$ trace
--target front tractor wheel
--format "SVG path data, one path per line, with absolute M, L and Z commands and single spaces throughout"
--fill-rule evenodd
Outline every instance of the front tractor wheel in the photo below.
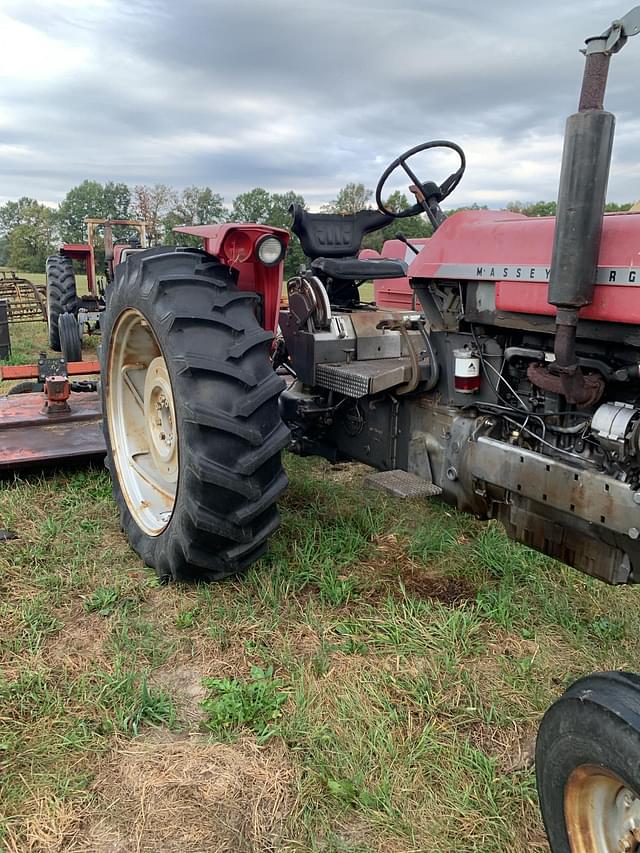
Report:
M 190 250 L 156 249 L 136 254 L 118 267 L 115 280 L 108 290 L 103 327 L 102 360 L 102 388 L 107 460 L 123 527 L 135 552 L 164 579 L 215 580 L 243 571 L 265 551 L 268 539 L 278 525 L 277 499 L 287 484 L 280 456 L 289 434 L 278 413 L 278 397 L 284 383 L 270 367 L 269 352 L 272 335 L 261 328 L 256 317 L 256 295 L 238 291 L 228 269 L 203 253 Z
M 75 315 L 68 313 L 63 313 L 58 318 L 58 331 L 61 351 L 67 363 L 82 361 L 82 335 L 78 321 Z
M 585 677 L 573 684 L 548 710 L 541 723 L 536 744 L 536 775 L 542 813 L 552 853 L 633 853 L 640 850 L 640 678 L 632 673 L 604 672 Z

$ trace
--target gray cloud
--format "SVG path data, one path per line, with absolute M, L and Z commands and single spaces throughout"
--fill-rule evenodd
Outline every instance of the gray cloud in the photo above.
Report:
M 438 4 L 424 0 L 254 0 L 160 0 L 136 2 L 96 0 L 90 5 L 74 0 L 2 0 L 0 23 L 28 66 L 0 61 L 0 200 L 26 194 L 54 203 L 82 179 L 208 184 L 228 199 L 258 184 L 272 190 L 296 189 L 313 205 L 329 200 L 347 180 L 362 180 L 372 188 L 384 166 L 402 150 L 430 137 L 459 140 L 468 153 L 468 173 L 451 203 L 489 203 L 555 197 L 564 120 L 576 104 L 583 62 L 577 51 L 585 36 L 599 33 L 613 17 L 627 11 L 616 3 L 591 0 L 560 5 L 546 0 L 527 5 L 500 0 L 484 5 L 467 0 Z M 607 105 L 619 116 L 609 197 L 616 201 L 640 196 L 640 177 L 635 150 L 640 121 L 635 90 L 640 60 L 640 37 L 613 60 Z M 432 155 L 421 164 L 424 177 L 445 177 L 450 162 Z

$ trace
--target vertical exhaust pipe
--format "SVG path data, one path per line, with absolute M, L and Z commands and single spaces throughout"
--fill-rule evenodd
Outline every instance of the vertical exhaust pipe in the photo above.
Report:
M 555 361 L 549 369 L 533 365 L 529 376 L 537 386 L 563 395 L 570 404 L 587 405 L 595 403 L 604 392 L 604 380 L 598 375 L 584 375 L 577 361 L 575 347 L 579 310 L 592 302 L 596 276 L 615 125 L 614 115 L 604 110 L 604 98 L 611 55 L 621 49 L 628 37 L 640 32 L 640 5 L 599 36 L 586 40 L 586 59 L 578 110 L 566 123 L 551 268 L 548 301 L 556 307 Z

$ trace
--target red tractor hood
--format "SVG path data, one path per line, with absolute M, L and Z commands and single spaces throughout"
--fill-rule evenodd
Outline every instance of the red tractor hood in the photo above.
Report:
M 409 269 L 410 279 L 421 278 L 463 281 L 490 281 L 496 284 L 496 309 L 511 312 L 554 315 L 556 310 L 547 300 L 555 221 L 553 217 L 530 218 L 521 214 L 502 211 L 462 211 L 447 219 L 416 257 Z M 605 214 L 593 303 L 581 310 L 580 317 L 612 322 L 640 323 L 640 213 Z

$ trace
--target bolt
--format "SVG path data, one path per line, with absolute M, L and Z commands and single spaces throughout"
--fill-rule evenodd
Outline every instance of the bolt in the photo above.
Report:
M 635 540 L 639 538 L 640 536 L 640 529 L 639 531 L 637 527 L 632 527 L 628 530 L 628 534 L 631 539 Z
M 633 496 L 633 500 L 636 504 L 640 504 L 640 492 L 636 492 Z

